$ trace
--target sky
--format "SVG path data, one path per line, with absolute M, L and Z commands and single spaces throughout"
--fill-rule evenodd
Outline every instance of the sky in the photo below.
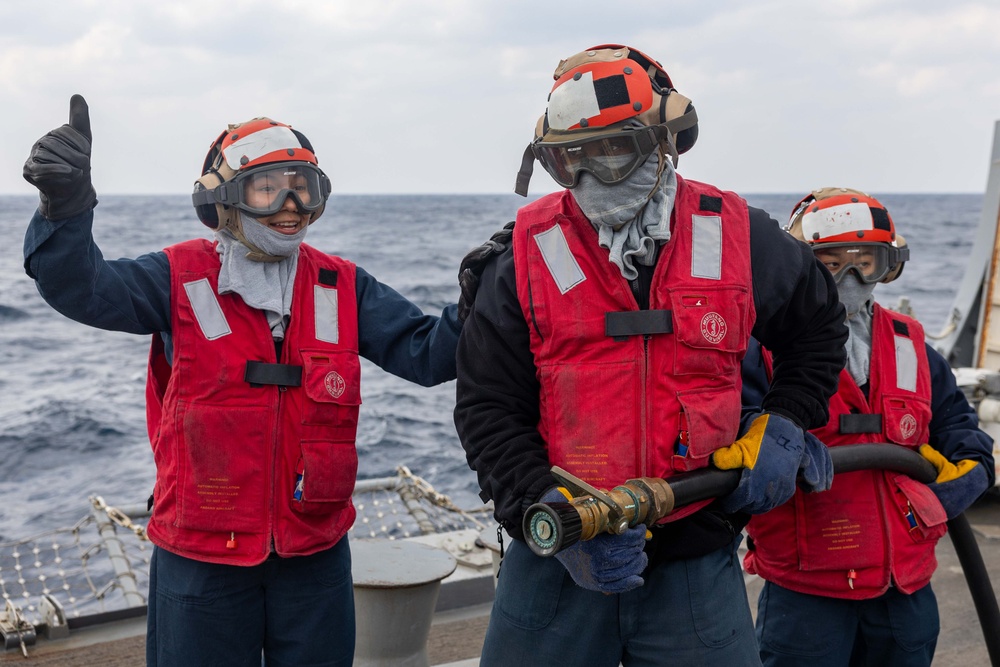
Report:
M 522 155 L 544 106 L 558 61 L 598 43 L 626 43 L 660 61 L 679 91 L 693 101 L 700 119 L 698 143 L 679 160 L 681 175 L 742 193 L 804 193 L 821 186 L 846 186 L 877 193 L 983 192 L 986 182 L 994 125 L 1000 116 L 1000 4 L 993 0 L 825 0 L 654 0 L 644 3 L 549 0 L 168 0 L 3 0 L 0 11 L 0 194 L 34 193 L 19 173 L 35 139 L 67 121 L 70 95 L 81 93 L 90 105 L 93 134 L 93 181 L 99 194 L 190 193 L 210 144 L 228 124 L 264 115 L 291 125 L 309 137 L 336 193 L 511 193 Z M 537 167 L 530 192 L 539 194 L 559 188 Z

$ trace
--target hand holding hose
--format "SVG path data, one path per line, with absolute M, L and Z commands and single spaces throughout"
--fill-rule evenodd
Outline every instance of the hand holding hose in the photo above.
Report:
M 555 554 L 577 585 L 588 590 L 605 593 L 622 593 L 642 586 L 644 582 L 640 576 L 649 561 L 644 551 L 646 528 L 641 523 L 620 534 L 602 533 L 587 541 L 579 541 Z M 568 501 L 572 497 L 564 490 L 553 488 L 543 495 L 539 502 L 547 503 Z
M 982 465 L 977 461 L 966 459 L 953 463 L 930 445 L 922 444 L 918 452 L 934 466 L 938 474 L 934 482 L 927 485 L 935 494 L 944 509 L 948 519 L 951 520 L 963 512 L 988 489 L 988 476 Z
M 49 132 L 35 143 L 23 168 L 23 177 L 39 190 L 40 198 L 39 212 L 49 220 L 60 220 L 73 217 L 93 208 L 97 202 L 96 194 L 91 181 L 91 163 L 90 159 L 92 140 L 88 105 L 81 95 L 73 95 L 70 101 L 69 122 Z
M 788 501 L 794 494 L 798 485 L 808 492 L 829 490 L 833 477 L 833 466 L 828 448 L 814 436 L 783 416 L 773 413 L 765 412 L 743 418 L 753 420 L 742 436 L 731 445 L 718 450 L 711 457 L 716 467 L 723 470 L 743 469 L 737 489 L 723 499 L 722 507 L 727 513 L 744 512 L 752 514 L 764 513 Z

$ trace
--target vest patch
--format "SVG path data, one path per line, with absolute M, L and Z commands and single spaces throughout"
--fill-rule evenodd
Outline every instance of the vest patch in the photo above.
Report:
M 346 384 L 342 376 L 335 371 L 331 371 L 324 377 L 324 386 L 328 394 L 334 398 L 339 398 L 344 392 L 346 388 Z
M 338 295 L 337 290 L 324 287 L 320 285 L 314 285 L 314 300 L 315 334 L 317 340 L 335 344 L 339 343 L 339 326 Z
M 320 284 L 332 287 L 337 287 L 338 273 L 336 270 L 321 268 L 319 271 L 319 275 L 318 280 Z
M 231 333 L 231 329 L 208 279 L 203 278 L 196 281 L 184 283 L 184 288 L 199 326 L 206 339 L 215 340 Z
M 897 388 L 912 392 L 916 392 L 918 365 L 916 351 L 912 340 L 908 338 L 894 335 L 896 362 Z
M 723 204 L 721 197 L 716 197 L 708 195 L 702 194 L 699 199 L 699 206 L 700 210 L 716 213 L 721 213 Z
M 725 319 L 718 313 L 713 311 L 705 314 L 701 321 L 701 331 L 702 335 L 709 343 L 716 344 L 720 343 L 726 336 L 728 329 Z
M 722 246 L 722 221 L 720 216 L 708 216 L 692 215 L 692 243 L 691 276 L 714 280 L 721 280 Z
M 586 278 L 580 266 L 576 260 L 560 227 L 556 225 L 550 229 L 535 235 L 534 239 L 539 249 L 549 271 L 559 289 L 561 294 L 566 294 L 570 289 L 583 282 Z

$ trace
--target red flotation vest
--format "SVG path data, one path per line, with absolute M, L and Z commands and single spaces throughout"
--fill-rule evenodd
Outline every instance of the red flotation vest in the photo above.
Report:
M 265 313 L 248 306 L 238 294 L 218 294 L 219 257 L 212 243 L 197 239 L 166 248 L 171 270 L 171 311 L 172 363 L 167 364 L 161 339 L 154 335 L 147 384 L 147 420 L 157 472 L 154 511 L 147 530 L 151 541 L 165 549 L 196 560 L 239 565 L 260 564 L 274 549 L 280 556 L 307 555 L 333 546 L 351 526 L 356 515 L 351 500 L 357 470 L 356 435 L 360 398 L 355 265 L 302 244 L 296 272 L 291 314 L 279 360 Z
M 933 547 L 946 530 L 946 514 L 929 487 L 897 472 L 862 471 L 836 475 L 831 490 L 820 493 L 797 492 L 791 501 L 767 513 L 753 517 L 747 529 L 753 544 L 745 559 L 745 570 L 788 589 L 804 593 L 850 599 L 869 599 L 883 594 L 891 584 L 910 594 L 928 583 L 937 565 Z M 927 442 L 931 415 L 931 384 L 922 326 L 915 320 L 874 305 L 869 389 L 867 399 L 846 370 L 840 373 L 838 392 L 831 398 L 829 424 L 812 432 L 830 447 L 851 444 L 887 442 L 915 449 Z
M 513 238 L 518 297 L 528 326 L 540 389 L 540 432 L 548 448 L 549 461 L 599 488 L 609 488 L 639 476 L 663 477 L 707 466 L 712 452 L 736 440 L 740 416 L 740 365 L 755 318 L 749 254 L 749 217 L 745 200 L 711 186 L 679 178 L 669 242 L 662 246 L 652 282 L 649 310 L 640 310 L 629 285 L 598 243 L 598 234 L 568 191 L 548 195 L 519 210 Z M 706 503 L 699 503 L 672 514 L 670 520 L 688 515 Z

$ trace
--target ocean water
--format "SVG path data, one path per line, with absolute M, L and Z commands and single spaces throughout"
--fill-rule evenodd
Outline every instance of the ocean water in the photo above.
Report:
M 72 524 L 88 510 L 87 496 L 99 494 L 112 506 L 143 502 L 153 490 L 154 469 L 145 429 L 144 388 L 149 337 L 98 330 L 67 320 L 47 306 L 22 268 L 22 235 L 38 201 L 32 196 L 0 196 L 0 385 L 0 542 Z M 432 314 L 458 298 L 457 267 L 462 256 L 513 217 L 525 200 L 512 195 L 333 196 L 323 217 L 309 230 L 307 242 L 323 250 L 349 258 Z M 480 507 L 475 475 L 468 467 L 453 425 L 454 381 L 428 389 L 407 383 L 363 361 L 361 424 L 359 433 L 360 477 L 391 475 L 402 463 L 464 507 Z M 929 334 L 941 331 L 964 270 L 983 199 L 979 194 L 880 195 L 911 248 L 912 259 L 897 282 L 876 288 L 877 299 L 892 308 L 905 295 Z M 186 195 L 169 196 L 103 196 L 96 211 L 95 237 L 107 258 L 134 257 L 194 236 L 211 236 L 197 221 Z M 783 224 L 801 194 L 745 196 L 751 205 L 762 207 Z

